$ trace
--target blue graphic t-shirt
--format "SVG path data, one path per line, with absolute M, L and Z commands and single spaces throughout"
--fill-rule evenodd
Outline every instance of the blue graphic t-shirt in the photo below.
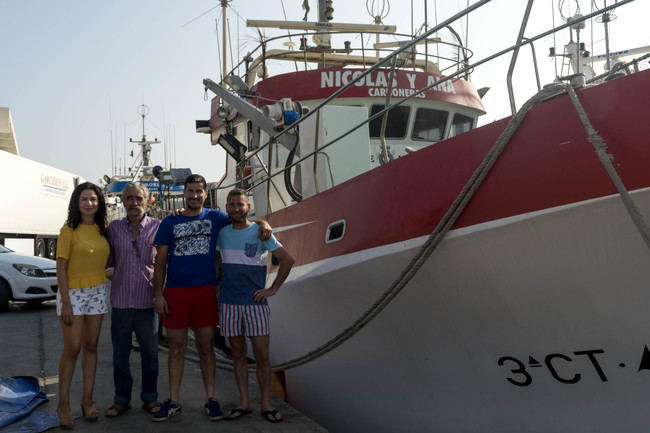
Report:
M 218 242 L 222 257 L 222 287 L 219 297 L 219 302 L 230 304 L 243 305 L 255 304 L 252 293 L 265 287 L 268 252 L 274 251 L 282 246 L 273 235 L 268 241 L 261 241 L 258 237 L 258 227 L 257 223 L 253 223 L 245 229 L 234 229 L 231 224 L 219 231 Z
M 169 216 L 163 219 L 154 240 L 155 245 L 167 245 L 169 248 L 167 268 L 167 276 L 166 287 L 188 287 L 212 284 L 217 284 L 215 261 L 216 255 L 216 240 L 220 230 L 230 223 L 230 219 L 224 212 L 211 209 L 203 209 L 199 216 L 189 217 L 183 215 Z

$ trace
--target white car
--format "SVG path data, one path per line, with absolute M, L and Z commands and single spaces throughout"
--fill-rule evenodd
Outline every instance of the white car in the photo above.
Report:
M 56 269 L 56 264 L 55 260 L 19 254 L 0 244 L 0 311 L 6 311 L 10 300 L 27 301 L 31 303 L 38 303 L 42 301 L 55 298 L 57 290 Z

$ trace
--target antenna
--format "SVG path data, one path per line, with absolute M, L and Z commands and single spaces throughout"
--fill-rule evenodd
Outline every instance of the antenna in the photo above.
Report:
M 226 13 L 228 4 L 228 0 L 221 0 L 222 14 L 222 26 L 223 34 L 222 38 L 223 48 L 222 54 L 223 58 L 222 71 L 222 81 L 227 75 L 227 47 L 228 25 L 228 21 L 226 17 Z
M 375 4 L 374 0 L 370 5 L 368 0 L 366 0 L 366 9 L 369 14 L 374 20 L 375 25 L 383 25 L 383 19 L 387 17 L 390 11 L 390 3 L 386 0 L 382 0 L 381 6 Z M 376 41 L 375 46 L 380 43 L 380 34 L 376 32 Z M 376 49 L 376 55 L 379 59 L 380 53 L 379 49 Z
M 609 33 L 609 23 L 617 18 L 615 14 L 608 12 L 603 12 L 603 15 L 596 18 L 596 22 L 604 24 L 605 37 L 606 59 L 606 71 L 610 71 L 610 56 Z M 606 0 L 604 2 L 604 7 L 608 6 Z

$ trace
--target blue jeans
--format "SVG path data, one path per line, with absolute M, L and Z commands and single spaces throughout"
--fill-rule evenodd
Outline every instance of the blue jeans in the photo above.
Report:
M 140 397 L 144 402 L 157 400 L 158 396 L 157 390 L 158 368 L 158 317 L 153 308 L 147 309 L 125 309 L 113 308 L 111 315 L 111 334 L 113 349 L 113 371 L 115 391 L 114 402 L 125 404 L 130 404 L 133 379 L 130 369 L 130 356 L 132 340 L 132 333 L 135 332 L 137 340 L 140 346 L 140 351 L 142 378 L 142 389 Z

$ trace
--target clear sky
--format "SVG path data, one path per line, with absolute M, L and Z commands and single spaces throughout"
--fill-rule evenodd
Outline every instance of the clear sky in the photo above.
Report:
M 129 138 L 140 138 L 141 126 L 137 109 L 140 104 L 147 104 L 150 110 L 146 126 L 148 137 L 163 140 L 168 146 L 158 145 L 151 156 L 155 164 L 187 167 L 213 181 L 222 176 L 223 153 L 209 144 L 208 136 L 195 133 L 194 120 L 210 118 L 209 99 L 205 100 L 201 81 L 205 77 L 219 79 L 219 67 L 216 22 L 221 22 L 221 9 L 217 0 L 0 0 L 0 57 L 0 106 L 10 106 L 21 155 L 75 173 L 95 182 L 104 174 L 111 174 L 112 166 L 131 165 Z M 469 44 L 477 60 L 515 42 L 524 0 L 493 0 L 487 11 L 469 20 Z M 304 13 L 301 0 L 233 0 L 229 12 L 233 57 L 237 60 L 237 40 L 242 51 L 255 46 L 256 30 L 247 28 L 236 12 L 246 19 L 284 19 L 283 2 L 288 20 L 301 20 Z M 631 5 L 620 7 L 614 12 L 619 18 L 611 24 L 612 50 L 650 45 L 647 18 L 650 14 L 650 0 L 638 0 Z M 475 71 L 472 80 L 477 87 L 492 87 L 484 101 L 488 114 L 483 121 L 495 120 L 508 113 L 508 104 L 501 91 L 505 86 L 504 63 L 499 66 Z M 384 22 L 397 25 L 400 32 L 409 33 L 411 28 L 410 3 L 416 8 L 413 19 L 416 30 L 424 23 L 423 0 L 390 0 L 390 13 Z M 565 3 L 565 9 L 574 8 L 575 0 L 537 0 L 527 35 L 552 27 L 551 11 L 555 9 L 556 26 L 562 22 L 557 12 L 557 3 Z M 366 0 L 334 0 L 335 22 L 371 23 L 372 19 L 366 10 Z M 446 19 L 466 4 L 466 0 L 428 0 L 429 25 Z M 534 89 L 534 79 L 530 69 L 523 66 L 516 69 L 517 95 L 520 104 Z M 547 55 L 552 38 L 536 44 L 538 60 L 544 73 L 542 83 L 549 83 L 554 77 L 553 62 Z M 317 0 L 310 0 L 310 21 L 316 20 Z M 590 13 L 591 1 L 580 0 L 582 14 Z M 520 57 L 522 63 L 530 60 L 530 49 L 525 49 Z M 467 22 L 454 27 L 464 36 Z M 594 0 L 601 7 L 605 0 Z M 375 8 L 383 1 L 375 0 Z M 603 32 L 599 24 L 595 32 Z

